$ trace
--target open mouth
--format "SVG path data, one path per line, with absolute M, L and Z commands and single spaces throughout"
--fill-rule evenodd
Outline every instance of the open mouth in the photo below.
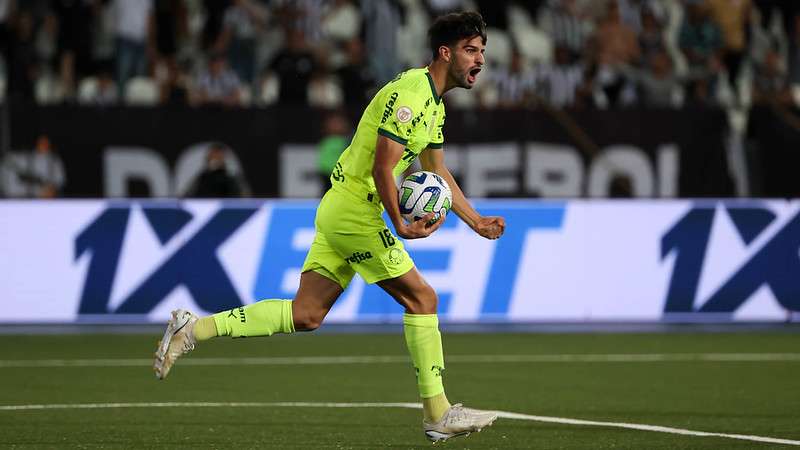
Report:
M 482 68 L 478 67 L 473 69 L 468 72 L 467 81 L 471 84 L 475 83 L 478 73 L 482 70 L 480 69 Z

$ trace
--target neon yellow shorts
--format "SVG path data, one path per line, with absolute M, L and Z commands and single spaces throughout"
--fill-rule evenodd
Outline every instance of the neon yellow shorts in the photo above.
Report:
M 388 228 L 381 215 L 384 208 L 376 201 L 368 201 L 366 197 L 362 199 L 346 191 L 331 189 L 323 197 L 316 213 L 315 226 L 316 234 L 303 266 L 302 272 L 312 270 L 337 282 L 344 288 L 348 286 L 355 273 L 359 273 L 366 282 L 371 284 L 380 281 L 398 277 L 406 273 L 414 267 L 414 263 L 406 251 L 403 244 Z

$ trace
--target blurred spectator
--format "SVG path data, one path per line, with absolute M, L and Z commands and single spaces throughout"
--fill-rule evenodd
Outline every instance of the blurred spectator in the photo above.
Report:
M 118 94 L 118 89 L 113 78 L 111 69 L 104 68 L 99 71 L 97 79 L 98 81 L 98 87 L 95 101 L 97 105 L 106 106 L 114 105 L 119 101 Z
M 159 86 L 160 92 L 159 96 L 161 104 L 174 106 L 179 105 L 185 105 L 189 104 L 190 93 L 189 88 L 190 84 L 190 76 L 185 68 L 185 64 L 177 63 L 169 67 L 164 82 Z
M 583 83 L 584 68 L 579 63 L 572 63 L 570 50 L 565 46 L 557 46 L 554 53 L 554 60 L 552 64 L 540 64 L 535 69 L 535 80 L 536 92 L 552 106 L 556 108 L 571 107 L 575 105 L 579 86 Z
M 289 30 L 286 47 L 277 54 L 270 65 L 270 70 L 278 76 L 280 84 L 278 104 L 306 104 L 309 81 L 315 70 L 315 58 L 307 46 L 303 32 L 299 30 Z
M 361 3 L 364 20 L 366 37 L 365 41 L 367 58 L 378 85 L 382 85 L 394 78 L 401 69 L 397 48 L 398 32 L 401 20 L 401 15 L 398 3 L 390 0 L 372 0 Z
M 206 51 L 213 50 L 214 45 L 218 42 L 219 36 L 223 27 L 224 14 L 230 3 L 230 0 L 204 0 L 202 1 L 205 20 L 203 24 L 201 40 L 201 48 Z
M 499 67 L 491 72 L 491 77 L 497 92 L 497 106 L 504 108 L 517 108 L 528 105 L 532 102 L 536 80 L 534 73 L 524 67 L 524 60 L 518 50 L 513 50 L 511 60 L 508 68 Z
M 322 19 L 327 7 L 331 0 L 273 0 L 271 3 L 278 18 L 285 30 L 300 30 L 309 44 L 313 46 L 320 44 L 323 37 L 322 32 Z
M 155 40 L 153 0 L 114 0 L 114 9 L 116 41 L 116 58 L 117 84 L 120 96 L 124 94 L 125 86 L 129 79 L 145 74 L 148 55 L 155 56 Z
M 206 68 L 200 72 L 193 87 L 190 100 L 193 105 L 210 105 L 237 106 L 241 104 L 241 100 L 240 93 L 241 83 L 235 72 L 229 68 L 225 56 L 219 53 L 216 53 L 211 56 Z
M 78 101 L 83 104 L 88 104 L 98 106 L 108 106 L 117 104 L 119 100 L 117 87 L 115 83 L 110 68 L 104 64 L 100 68 L 96 77 L 87 77 L 81 83 L 78 94 Z
M 369 67 L 365 62 L 363 45 L 359 39 L 355 38 L 348 41 L 345 48 L 346 54 L 346 62 L 336 73 L 340 81 L 344 97 L 345 104 L 355 108 L 360 107 L 365 105 L 371 97 L 371 90 L 375 87 L 375 82 Z
M 34 98 L 34 86 L 39 70 L 35 46 L 34 25 L 31 13 L 23 10 L 18 13 L 11 33 L 12 37 L 8 46 L 5 62 L 9 96 L 17 96 L 21 98 Z
M 711 16 L 722 32 L 723 44 L 723 50 L 722 59 L 727 71 L 729 84 L 736 96 L 737 86 L 740 71 L 748 46 L 748 30 L 752 6 L 751 0 L 707 0 L 710 8 Z
M 58 196 L 65 182 L 65 175 L 63 163 L 60 158 L 54 151 L 48 136 L 43 134 L 37 137 L 33 152 L 7 154 L 3 164 L 6 176 L 2 177 L 5 183 L 4 190 L 5 194 L 10 197 L 53 198 Z
M 336 79 L 332 74 L 327 71 L 325 65 L 321 63 L 313 73 L 309 81 L 307 97 L 309 106 L 330 109 L 337 108 L 343 105 L 343 92 Z
M 318 167 L 319 173 L 323 186 L 323 192 L 328 190 L 331 187 L 330 176 L 337 162 L 339 157 L 349 144 L 349 139 L 350 127 L 347 118 L 343 113 L 337 111 L 328 115 L 323 122 L 323 138 L 318 144 Z
M 92 39 L 91 50 L 91 56 L 93 64 L 93 73 L 101 66 L 109 65 L 113 67 L 115 56 L 116 45 L 115 38 L 115 18 L 113 4 L 105 0 L 96 0 L 94 6 L 94 16 L 90 24 L 86 24 L 91 28 Z M 80 90 L 80 81 L 78 86 Z
M 594 60 L 598 66 L 597 76 L 596 80 L 604 98 L 603 102 L 610 106 L 615 106 L 624 100 L 623 95 L 629 84 L 624 75 L 626 67 L 637 64 L 641 56 L 641 52 L 637 36 L 633 30 L 622 22 L 617 2 L 612 1 L 607 4 L 606 16 L 598 26 L 592 38 L 592 43 L 591 47 Z
M 720 69 L 720 61 L 719 56 L 722 46 L 722 39 L 720 29 L 709 17 L 707 8 L 701 0 L 694 0 L 687 4 L 687 12 L 680 30 L 679 43 L 681 49 L 687 60 L 689 71 L 689 92 L 691 101 L 705 102 L 709 100 L 713 78 Z
M 592 38 L 593 49 L 596 61 L 602 66 L 616 67 L 622 65 L 629 65 L 637 63 L 641 53 L 636 33 L 632 28 L 622 22 L 617 3 L 612 1 L 608 5 L 606 16 L 599 24 Z
M 77 79 L 90 74 L 92 69 L 91 52 L 91 27 L 87 25 L 93 20 L 95 2 L 91 0 L 54 0 L 52 6 L 56 19 L 58 34 L 57 40 L 61 87 L 66 97 L 71 98 L 75 93 Z
M 784 103 L 789 103 L 792 98 L 789 90 L 788 75 L 788 71 L 786 66 L 781 57 L 779 52 L 774 49 L 770 49 L 766 54 L 762 62 L 755 67 L 756 70 L 753 85 L 753 92 L 754 102 L 763 103 L 771 101 L 778 101 Z
M 540 28 L 552 37 L 555 45 L 569 49 L 574 57 L 579 56 L 584 50 L 586 41 L 593 31 L 593 24 L 579 14 L 575 0 L 550 0 L 539 9 L 537 21 Z
M 339 43 L 346 43 L 358 38 L 361 31 L 361 26 L 362 20 L 358 9 L 351 0 L 334 0 L 332 4 L 322 19 L 322 27 L 325 38 L 334 40 Z
M 188 17 L 186 7 L 183 0 L 155 0 L 153 17 L 154 29 L 155 53 L 156 61 L 152 61 L 155 68 L 156 78 L 163 83 L 165 78 L 169 77 L 169 71 L 175 71 L 176 60 L 180 39 L 188 34 Z
M 236 72 L 240 79 L 248 83 L 252 82 L 255 74 L 256 40 L 258 29 L 266 25 L 267 17 L 267 11 L 253 0 L 233 0 L 231 4 L 224 12 L 222 30 L 214 47 L 216 52 L 227 52 L 232 69 Z
M 641 49 L 643 66 L 648 66 L 651 59 L 656 56 L 660 55 L 667 50 L 665 44 L 662 24 L 654 12 L 648 8 L 643 8 L 641 15 L 641 30 L 638 37 L 639 43 Z
M 206 164 L 204 169 L 196 178 L 187 192 L 187 197 L 206 198 L 220 198 L 241 197 L 244 190 L 241 181 L 234 176 L 228 169 L 226 163 L 226 155 L 227 149 L 221 144 L 215 143 L 210 146 L 206 158 Z
M 657 108 L 666 108 L 681 107 L 683 100 L 683 93 L 681 83 L 674 73 L 672 61 L 668 54 L 663 50 L 652 55 L 647 62 L 647 64 L 643 70 L 635 70 L 637 80 L 642 104 L 648 107 Z
M 8 45 L 11 40 L 11 19 L 15 10 L 15 0 L 0 0 L 0 58 L 2 58 L 2 62 L 7 65 L 9 60 L 8 52 L 9 50 Z
M 623 23 L 637 34 L 641 31 L 642 27 L 641 19 L 644 8 L 644 4 L 647 0 L 610 0 L 616 3 L 619 13 L 621 22 Z
M 760 12 L 761 20 L 763 28 L 768 28 L 774 14 L 778 13 L 781 19 L 782 31 L 772 44 L 783 44 L 785 39 L 788 43 L 788 76 L 791 83 L 795 84 L 800 83 L 800 34 L 798 34 L 800 22 L 800 2 L 783 0 L 754 0 Z
M 35 32 L 35 42 L 37 55 L 41 64 L 41 68 L 40 77 L 55 72 L 58 64 L 58 22 L 56 17 L 52 10 L 50 0 L 26 0 L 25 4 L 35 17 L 35 22 L 38 28 Z

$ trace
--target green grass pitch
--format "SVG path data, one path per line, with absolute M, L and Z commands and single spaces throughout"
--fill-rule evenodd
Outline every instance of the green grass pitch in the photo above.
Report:
M 237 402 L 417 402 L 416 385 L 401 333 L 383 334 L 312 334 L 231 340 L 221 339 L 201 344 L 196 351 L 177 364 L 166 381 L 155 380 L 149 363 L 158 335 L 7 335 L 0 338 L 0 448 L 218 448 L 331 449 L 432 448 L 422 435 L 420 410 L 393 407 L 345 408 L 228 405 Z M 718 433 L 761 436 L 800 441 L 800 333 L 752 333 L 444 334 L 447 397 L 470 406 L 540 416 L 652 425 Z M 792 448 L 786 445 L 726 438 L 502 418 L 481 433 L 439 444 L 442 448 L 653 449 Z M 85 409 L 1 409 L 9 405 L 148 403 L 156 402 L 218 402 L 217 406 L 155 406 Z M 562 355 L 654 355 L 650 361 L 605 357 L 560 361 Z M 302 357 L 349 357 L 354 356 L 389 356 L 388 361 L 309 360 L 293 360 Z M 731 353 L 730 361 L 723 356 L 701 361 L 699 355 Z M 469 355 L 489 355 L 483 362 Z M 759 359 L 764 354 L 784 356 Z M 514 355 L 530 355 L 528 361 Z

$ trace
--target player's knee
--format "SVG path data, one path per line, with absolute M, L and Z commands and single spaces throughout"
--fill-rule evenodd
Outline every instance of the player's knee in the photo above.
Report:
M 435 291 L 432 288 L 428 287 L 426 289 L 409 299 L 406 303 L 407 312 L 411 314 L 434 314 L 437 312 L 438 302 L 438 297 Z
M 295 325 L 295 331 L 314 331 L 320 327 L 324 318 L 324 314 L 322 314 L 311 312 L 303 312 L 305 313 L 298 314 L 293 317 L 294 327 Z

